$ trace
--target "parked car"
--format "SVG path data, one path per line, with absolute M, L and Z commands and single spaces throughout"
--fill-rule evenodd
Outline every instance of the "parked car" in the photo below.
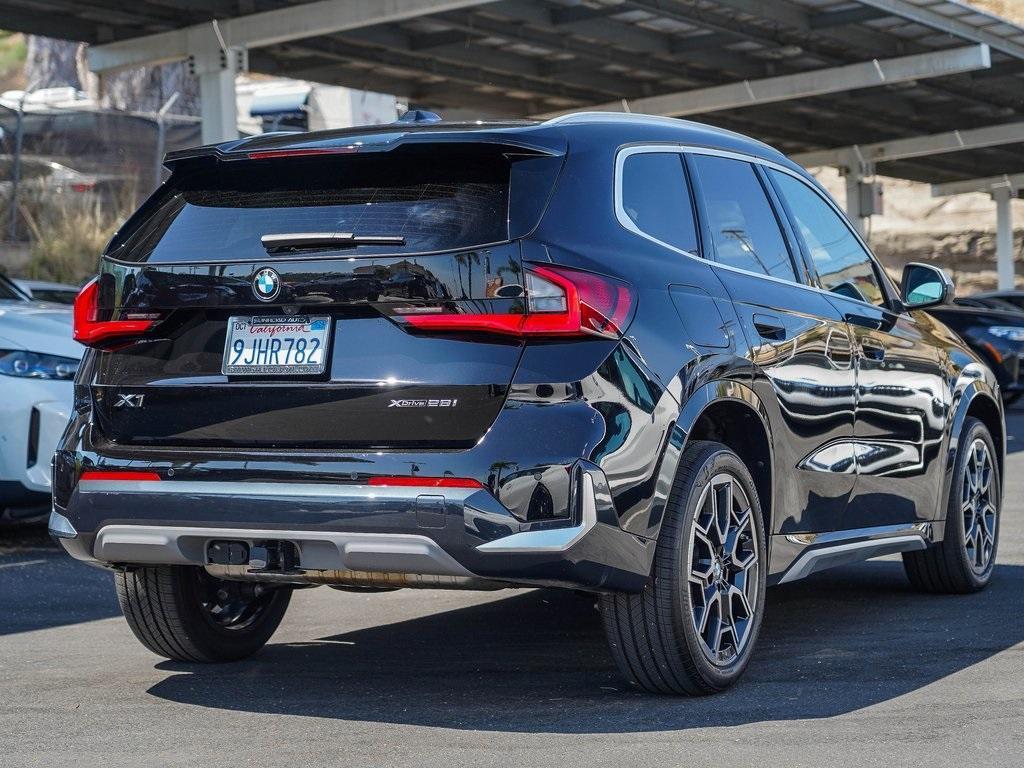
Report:
M 15 279 L 16 285 L 31 298 L 37 301 L 72 305 L 80 289 L 75 286 L 59 283 L 33 280 Z
M 293 587 L 326 584 L 342 589 L 564 587 L 595 593 L 613 656 L 627 679 L 649 691 L 696 694 L 720 691 L 736 681 L 751 658 L 766 609 L 765 588 L 851 561 L 899 552 L 914 586 L 930 592 L 972 593 L 988 584 L 995 562 L 1005 436 L 997 379 L 960 338 L 921 309 L 950 301 L 953 286 L 937 268 L 910 264 L 897 291 L 832 199 L 804 170 L 761 142 L 700 124 L 634 115 L 582 114 L 540 123 L 398 124 L 335 132 L 265 136 L 170 155 L 171 178 L 117 234 L 76 304 L 75 338 L 90 346 L 76 383 L 76 409 L 55 458 L 53 532 L 72 556 L 113 569 L 125 618 L 145 647 L 170 659 L 211 662 L 243 658 L 261 649 L 283 618 Z M 391 291 L 391 273 L 409 273 L 413 262 L 425 291 Z M 375 280 L 348 279 L 369 264 Z
M 128 202 L 133 180 L 127 175 L 119 174 L 86 172 L 74 169 L 46 157 L 23 154 L 20 165 L 19 204 L 39 206 L 45 205 L 78 210 L 90 208 L 95 206 L 118 207 Z M 10 202 L 13 189 L 13 155 L 0 155 L 0 205 L 5 211 Z
M 68 336 L 72 325 L 72 310 L 34 302 L 7 278 L 0 276 L 0 439 L 0 523 L 44 517 L 50 507 L 51 476 L 50 462 L 59 437 L 68 421 L 72 408 L 72 380 L 84 349 Z
M 1009 304 L 1019 310 L 1024 311 L 1024 291 L 1016 290 L 1008 290 L 1004 291 L 992 291 L 979 293 L 967 298 L 971 299 L 984 301 L 988 300 L 994 300 L 1002 303 Z
M 973 295 L 965 297 L 959 297 L 954 300 L 954 304 L 958 306 L 973 307 L 1003 311 L 1020 312 L 1023 310 L 1014 304 L 999 297 L 983 295 Z
M 1001 307 L 997 303 L 999 299 L 988 298 L 979 300 L 974 296 L 956 300 L 954 304 L 930 309 L 930 313 L 960 335 L 980 358 L 986 362 L 995 374 L 1005 403 L 1012 404 L 1024 394 L 1024 381 L 1021 361 L 1024 356 L 1024 313 L 1009 304 Z

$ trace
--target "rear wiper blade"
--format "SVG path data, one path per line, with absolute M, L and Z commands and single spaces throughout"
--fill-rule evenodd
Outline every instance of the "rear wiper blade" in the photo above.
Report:
M 269 252 L 284 250 L 317 249 L 348 247 L 363 245 L 405 245 L 405 240 L 404 236 L 359 235 L 349 232 L 328 233 L 322 232 L 299 232 L 295 233 L 268 234 L 261 237 L 262 246 Z

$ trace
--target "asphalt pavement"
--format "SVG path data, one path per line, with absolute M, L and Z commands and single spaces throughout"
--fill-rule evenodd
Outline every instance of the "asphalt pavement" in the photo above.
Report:
M 666 766 L 1008 766 L 1024 764 L 1024 408 L 1009 415 L 1010 438 L 998 568 L 988 590 L 973 596 L 925 596 L 912 591 L 897 559 L 890 558 L 839 569 L 770 590 L 760 646 L 743 682 L 726 694 L 700 699 L 679 699 L 641 694 L 623 685 L 608 655 L 592 600 L 567 592 L 536 590 L 472 593 L 411 590 L 364 596 L 322 588 L 297 592 L 283 624 L 266 649 L 252 660 L 218 667 L 167 662 L 141 648 L 120 616 L 109 574 L 69 560 L 39 530 L 0 531 L 0 766 L 407 766 Z

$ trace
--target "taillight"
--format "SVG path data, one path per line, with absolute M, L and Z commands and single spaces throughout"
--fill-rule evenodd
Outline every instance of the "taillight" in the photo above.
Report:
M 124 319 L 112 320 L 100 320 L 100 309 L 98 305 L 99 284 L 95 278 L 82 288 L 75 300 L 73 308 L 73 339 L 87 346 L 97 346 L 110 339 L 138 335 L 150 329 L 158 318 L 155 314 L 128 314 Z
M 96 181 L 86 181 L 84 182 L 75 182 L 70 185 L 71 190 L 75 192 L 86 192 L 95 189 L 96 185 Z
M 517 313 L 449 312 L 423 313 L 419 308 L 407 314 L 398 309 L 399 316 L 409 326 L 424 331 L 483 332 L 526 337 L 552 337 L 593 336 L 617 338 L 626 326 L 634 304 L 632 292 L 625 283 L 609 277 L 562 267 L 530 265 L 525 272 L 525 311 Z

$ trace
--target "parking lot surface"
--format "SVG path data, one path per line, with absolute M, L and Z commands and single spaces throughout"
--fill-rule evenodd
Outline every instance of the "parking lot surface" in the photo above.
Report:
M 1024 409 L 1011 412 L 998 572 L 987 591 L 970 597 L 926 596 L 912 592 L 895 557 L 839 569 L 769 591 L 768 610 L 758 652 L 741 684 L 724 695 L 694 700 L 651 696 L 632 691 L 619 678 L 608 655 L 592 600 L 569 593 L 531 589 L 486 594 L 412 590 L 360 596 L 324 588 L 296 592 L 289 614 L 268 648 L 250 661 L 219 667 L 164 662 L 139 646 L 118 612 L 110 574 L 70 561 L 40 531 L 0 531 L 0 766 L 239 765 L 459 766 L 464 765 L 669 766 L 1024 765 L 1020 742 L 1024 725 Z

